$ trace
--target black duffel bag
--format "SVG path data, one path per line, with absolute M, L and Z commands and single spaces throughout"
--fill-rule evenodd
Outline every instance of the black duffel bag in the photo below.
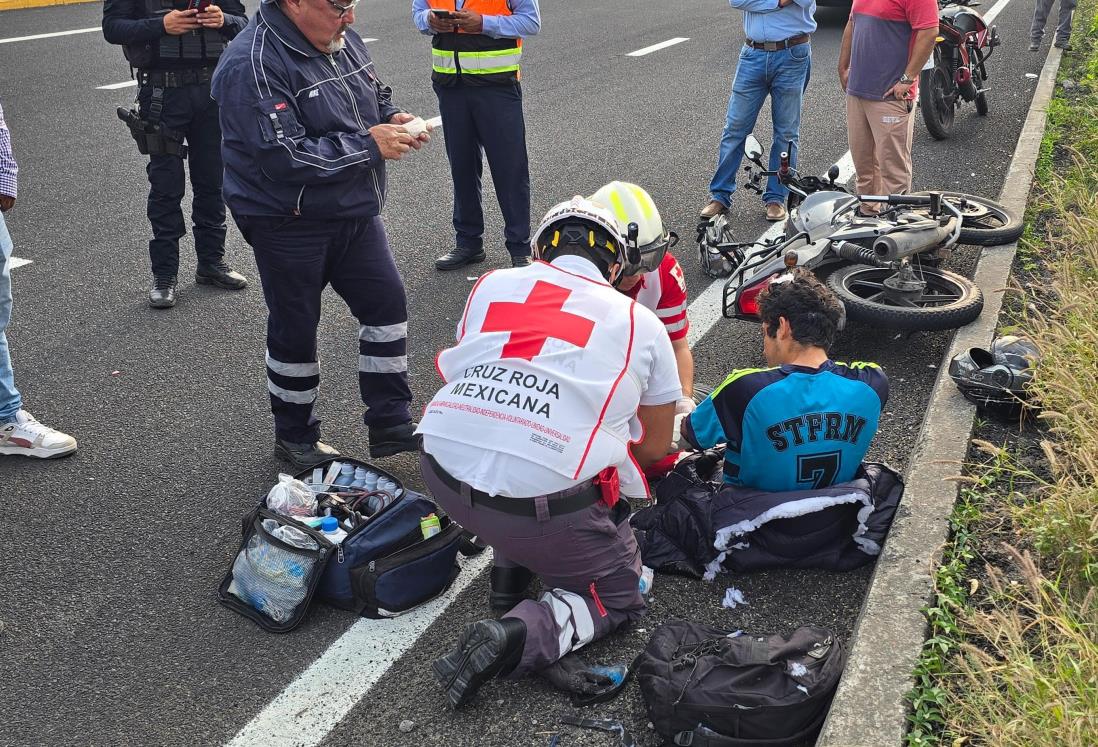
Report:
M 652 726 L 670 743 L 682 747 L 812 747 L 823 724 L 845 663 L 845 652 L 838 638 L 825 628 L 801 626 L 788 637 L 740 634 L 681 620 L 672 620 L 656 629 L 635 670 Z

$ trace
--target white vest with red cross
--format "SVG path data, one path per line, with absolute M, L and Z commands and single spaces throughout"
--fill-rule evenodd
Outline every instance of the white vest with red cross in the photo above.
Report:
M 421 433 L 519 457 L 547 468 L 573 482 L 588 479 L 612 464 L 620 467 L 623 483 L 631 481 L 636 471 L 629 452 L 629 424 L 639 404 L 643 383 L 628 369 L 636 341 L 637 313 L 649 313 L 610 286 L 540 261 L 527 268 L 489 272 L 474 286 L 458 329 L 458 345 L 440 353 L 436 364 L 446 383 L 426 407 L 418 429 Z

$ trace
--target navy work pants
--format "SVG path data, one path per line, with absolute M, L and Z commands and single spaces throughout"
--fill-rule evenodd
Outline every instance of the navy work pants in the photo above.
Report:
M 530 182 L 520 84 L 440 86 L 436 82 L 434 89 L 438 98 L 444 129 L 444 139 L 454 185 L 453 223 L 456 231 L 456 244 L 459 248 L 479 250 L 483 248 L 484 219 L 482 205 L 482 149 L 487 158 L 505 225 L 505 241 L 508 252 L 513 256 L 530 255 Z
M 223 261 L 226 232 L 226 210 L 222 194 L 223 167 L 221 153 L 221 135 L 218 106 L 210 95 L 210 83 L 163 89 L 163 106 L 160 122 L 164 128 L 183 133 L 188 150 L 187 158 L 193 195 L 192 220 L 196 252 L 200 265 L 215 265 Z M 146 211 L 154 234 L 148 248 L 154 277 L 174 277 L 178 274 L 179 254 L 179 239 L 187 232 L 181 204 L 185 193 L 186 181 L 183 159 L 176 155 L 151 155 L 147 168 L 150 189 Z M 142 117 L 148 117 L 153 88 L 146 85 L 139 90 L 138 99 Z
M 329 284 L 342 297 L 359 323 L 359 382 L 367 426 L 388 427 L 409 422 L 411 394 L 407 380 L 407 316 L 405 290 L 388 245 L 384 225 L 380 217 L 338 220 L 234 216 L 246 240 L 252 246 L 268 309 L 266 362 L 269 394 L 278 438 L 297 443 L 312 443 L 320 439 L 320 420 L 313 414 L 321 377 L 317 354 L 317 330 L 320 319 L 322 290 Z

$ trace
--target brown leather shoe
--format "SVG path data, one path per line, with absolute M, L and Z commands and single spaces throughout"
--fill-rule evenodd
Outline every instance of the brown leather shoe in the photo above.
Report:
M 768 203 L 766 209 L 766 220 L 772 222 L 777 222 L 785 219 L 787 215 L 785 207 L 779 203 Z
M 699 217 L 705 219 L 710 219 L 723 214 L 727 212 L 728 208 L 724 204 L 717 200 L 712 200 L 699 212 Z

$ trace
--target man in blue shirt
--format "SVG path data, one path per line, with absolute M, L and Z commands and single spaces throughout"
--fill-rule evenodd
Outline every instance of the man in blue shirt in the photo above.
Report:
M 877 429 L 880 414 L 888 395 L 888 380 L 881 368 L 872 362 L 837 363 L 827 357 L 843 311 L 836 297 L 810 272 L 797 268 L 774 279 L 758 300 L 763 332 L 763 353 L 770 368 L 735 370 L 682 424 L 683 437 L 700 450 L 725 442 L 724 482 L 770 492 L 820 488 L 853 480 Z
M 802 100 L 810 77 L 811 61 L 810 36 L 817 26 L 813 17 L 816 7 L 816 0 L 730 0 L 730 4 L 743 12 L 746 39 L 740 53 L 720 146 L 717 167 L 709 187 L 711 201 L 700 211 L 701 220 L 708 220 L 726 212 L 736 187 L 736 174 L 742 159 L 745 140 L 752 131 L 767 95 L 772 99 L 773 141 L 770 154 L 770 170 L 777 170 L 781 151 L 789 150 L 792 165 L 796 165 Z M 785 218 L 785 202 L 789 191 L 771 176 L 763 196 L 768 221 L 779 221 Z
M 481 197 L 482 149 L 487 157 L 505 225 L 505 242 L 513 267 L 530 265 L 530 184 L 520 81 L 520 66 L 523 38 L 539 33 L 541 21 L 537 0 L 412 0 L 412 18 L 418 30 L 432 37 L 432 83 L 439 102 L 445 135 L 445 145 L 454 185 L 453 223 L 456 233 L 456 247 L 436 260 L 436 269 L 451 270 L 484 260 L 483 239 L 484 223 Z

